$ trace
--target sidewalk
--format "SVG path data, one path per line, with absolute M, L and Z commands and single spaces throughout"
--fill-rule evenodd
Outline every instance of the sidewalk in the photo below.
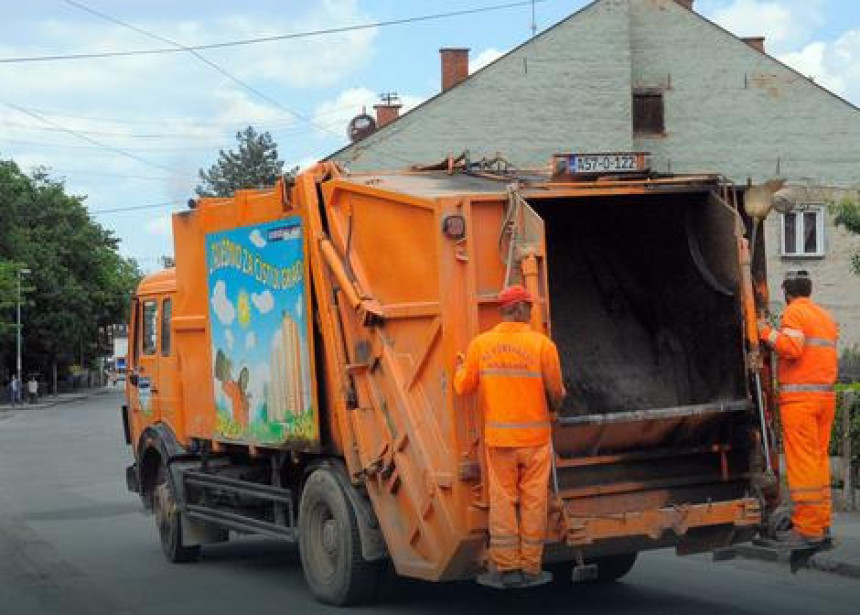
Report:
M 33 404 L 26 402 L 13 406 L 7 399 L 0 403 L 0 419 L 10 416 L 15 412 L 47 408 L 88 398 L 97 395 L 113 392 L 118 392 L 123 389 L 106 386 L 106 387 L 83 389 L 78 391 L 60 394 L 56 397 L 51 395 L 40 396 L 37 402 Z
M 818 553 L 809 560 L 808 567 L 817 570 L 860 579 L 860 512 L 834 512 L 832 531 L 834 539 L 834 549 Z M 736 546 L 737 554 L 742 557 L 780 563 L 788 566 L 787 559 L 774 549 L 750 544 Z

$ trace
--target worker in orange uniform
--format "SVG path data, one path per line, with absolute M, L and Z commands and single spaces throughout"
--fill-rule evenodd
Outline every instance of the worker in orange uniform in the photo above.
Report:
M 529 327 L 533 298 L 523 286 L 510 286 L 497 296 L 503 322 L 472 340 L 465 356 L 459 353 L 454 385 L 457 394 L 464 395 L 478 391 L 483 405 L 487 476 L 490 501 L 489 517 L 490 531 L 489 555 L 491 562 L 490 570 L 477 578 L 480 583 L 496 587 L 519 587 L 542 584 L 552 580 L 551 574 L 541 570 L 543 547 L 547 521 L 548 485 L 552 454 L 550 412 L 559 408 L 565 396 L 557 348 L 548 337 Z
M 827 312 L 811 300 L 812 282 L 806 271 L 788 272 L 782 286 L 787 306 L 779 329 L 775 329 L 764 323 L 759 324 L 760 337 L 774 349 L 778 357 L 779 399 L 789 488 L 792 506 L 792 529 L 777 538 L 789 547 L 820 547 L 830 540 L 831 511 L 830 472 L 828 450 L 835 409 L 835 384 L 838 371 L 837 341 L 838 326 Z

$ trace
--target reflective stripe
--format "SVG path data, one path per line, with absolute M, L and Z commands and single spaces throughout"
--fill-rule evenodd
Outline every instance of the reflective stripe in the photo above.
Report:
M 545 544 L 543 539 L 532 539 L 524 537 L 521 539 L 524 544 L 539 545 Z
M 779 334 L 777 330 L 773 329 L 772 329 L 769 334 L 767 339 L 771 344 L 775 344 L 778 338 Z
M 541 378 L 543 373 L 527 370 L 488 369 L 480 370 L 480 376 L 499 376 L 512 377 L 535 378 Z
M 787 384 L 780 386 L 780 392 L 784 393 L 797 392 L 834 392 L 834 385 L 830 384 Z
M 836 342 L 822 338 L 815 338 L 811 337 L 806 339 L 805 344 L 808 346 L 836 348 Z
M 492 537 L 491 535 L 490 542 L 491 546 L 511 546 L 511 547 L 519 545 L 519 539 L 516 537 Z
M 808 506 L 824 504 L 826 500 L 818 499 L 813 500 L 793 500 L 794 506 Z
M 800 488 L 790 489 L 790 493 L 794 494 L 795 493 L 820 493 L 824 487 L 809 487 L 807 488 Z
M 536 428 L 541 427 L 550 427 L 550 421 L 531 421 L 533 422 L 509 423 L 489 422 L 485 425 L 489 428 L 502 429 Z
M 797 339 L 801 339 L 801 340 L 805 338 L 803 331 L 796 329 L 785 327 L 782 329 L 782 333 L 790 337 Z

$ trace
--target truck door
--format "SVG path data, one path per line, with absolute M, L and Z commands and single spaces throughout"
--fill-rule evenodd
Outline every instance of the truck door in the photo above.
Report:
M 132 354 L 133 360 L 132 372 L 129 376 L 129 388 L 134 422 L 142 426 L 157 422 L 160 418 L 158 403 L 158 316 L 159 310 L 158 299 L 154 297 L 143 297 L 137 301 L 135 310 L 134 335 Z
M 172 295 L 160 297 L 159 326 L 159 344 L 157 382 L 157 392 L 153 392 L 156 398 L 160 420 L 170 424 L 176 434 L 178 426 L 176 414 L 178 410 L 180 393 L 180 380 L 177 370 L 177 356 L 172 343 L 172 329 L 171 325 L 173 300 Z

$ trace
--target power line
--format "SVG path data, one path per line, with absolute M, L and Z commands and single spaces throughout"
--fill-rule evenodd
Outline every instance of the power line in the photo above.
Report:
M 181 204 L 177 201 L 168 201 L 170 202 L 165 202 L 142 205 L 124 207 L 95 210 L 88 212 L 92 215 L 95 215 L 133 211 L 170 207 Z
M 395 26 L 503 10 L 532 5 L 532 0 L 525 0 L 442 13 L 431 14 L 338 27 L 277 35 L 250 38 L 206 44 L 187 46 L 187 48 L 163 48 L 108 52 L 102 52 L 71 54 L 58 54 L 39 56 L 29 56 L 6 58 L 0 58 L 0 64 L 91 59 L 177 53 L 184 51 L 196 51 L 234 47 L 328 35 L 361 30 Z M 534 2 L 542 3 L 550 0 L 534 0 Z
M 3 104 L 22 113 L 61 130 L 76 137 L 100 148 L 108 150 L 138 162 L 166 172 L 172 174 L 173 170 L 165 166 L 150 161 L 135 155 L 122 149 L 108 145 L 85 135 L 81 134 L 74 130 L 65 127 L 51 120 L 17 105 L 4 101 L 0 101 Z
M 254 95 L 277 108 L 317 129 L 343 139 L 345 134 L 336 132 L 328 127 L 317 123 L 311 118 L 284 105 L 253 86 L 235 76 L 218 64 L 208 59 L 193 48 L 182 44 L 169 38 L 158 35 L 91 8 L 75 0 L 64 0 L 65 3 L 105 20 L 127 28 L 156 40 L 167 43 L 191 54 L 200 61 Z M 390 160 L 410 164 L 412 162 L 388 153 L 383 153 L 384 157 Z

